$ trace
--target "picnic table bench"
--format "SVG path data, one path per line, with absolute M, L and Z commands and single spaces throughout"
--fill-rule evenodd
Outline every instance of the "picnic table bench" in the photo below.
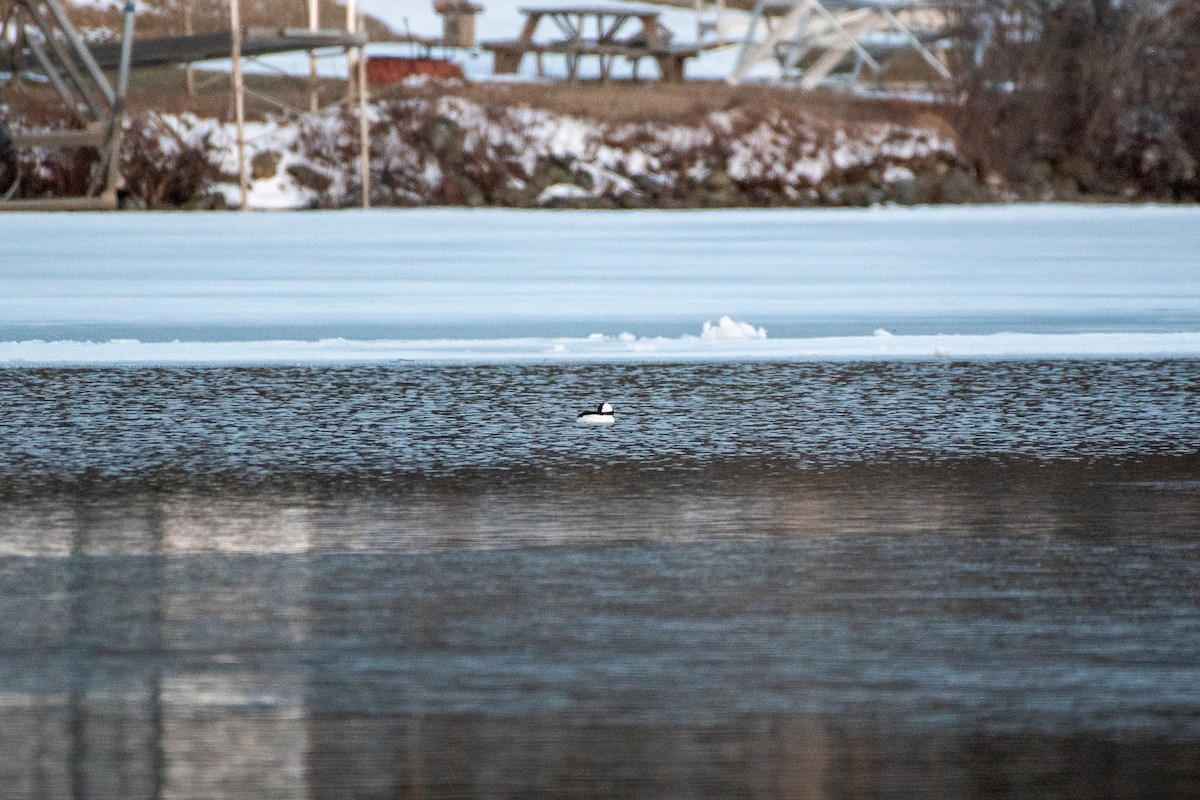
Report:
M 535 53 L 539 78 L 545 76 L 543 54 L 562 55 L 566 61 L 568 80 L 578 80 L 580 60 L 585 57 L 599 58 L 600 80 L 610 78 L 614 59 L 624 58 L 630 61 L 636 79 L 640 59 L 649 57 L 656 62 L 662 81 L 683 81 L 686 60 L 699 54 L 697 46 L 672 44 L 670 31 L 660 22 L 658 10 L 616 5 L 612 6 L 577 6 L 520 8 L 526 23 L 517 39 L 484 42 L 482 46 L 493 53 L 495 74 L 512 74 L 518 71 L 522 58 L 528 53 Z M 552 39 L 538 41 L 535 37 L 544 20 L 549 20 L 558 35 Z

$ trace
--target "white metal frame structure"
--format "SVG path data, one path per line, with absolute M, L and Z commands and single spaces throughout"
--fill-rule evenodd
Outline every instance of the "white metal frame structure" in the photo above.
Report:
M 942 80 L 951 78 L 949 70 L 926 45 L 927 37 L 936 37 L 945 24 L 944 17 L 923 0 L 769 0 L 757 0 L 736 64 L 727 79 L 730 84 L 740 83 L 754 67 L 766 61 L 777 61 L 785 75 L 799 75 L 801 89 L 813 89 L 839 66 L 852 59 L 853 74 L 857 77 L 864 66 L 876 75 L 881 73 L 889 57 L 901 51 L 915 51 Z
M 309 24 L 308 29 L 267 29 L 242 27 L 239 0 L 229 0 L 231 31 L 133 41 L 134 3 L 126 0 L 124 37 L 118 42 L 88 45 L 74 28 L 60 0 L 9 0 L 10 9 L 0 25 L 0 71 L 9 70 L 16 81 L 26 72 L 41 72 L 68 109 L 77 110 L 84 118 L 84 129 L 30 134 L 0 132 L 0 155 L 9 159 L 16 148 L 49 147 L 96 147 L 101 157 L 87 196 L 80 198 L 50 198 L 16 201 L 4 195 L 14 193 L 20 184 L 0 188 L 0 208 L 116 208 L 120 182 L 118 156 L 125 117 L 125 94 L 131 67 L 184 63 L 230 57 L 237 140 L 236 144 L 242 209 L 247 208 L 249 177 L 246 158 L 245 105 L 247 94 L 299 115 L 321 110 L 316 67 L 317 49 L 343 51 L 348 62 L 347 92 L 325 108 L 356 104 L 360 139 L 359 170 L 364 208 L 370 201 L 368 92 L 364 51 L 367 39 L 358 0 L 346 0 L 346 31 L 319 29 L 316 0 L 308 0 Z M 308 108 L 301 109 L 246 87 L 242 65 L 262 55 L 308 49 L 313 55 Z M 119 82 L 114 91 L 103 70 L 116 68 Z M 188 70 L 188 91 L 195 92 L 195 76 Z
M 729 38 L 729 34 L 732 21 L 727 13 L 726 0 L 695 0 L 694 7 L 697 24 L 696 39 L 698 46 L 708 48 L 721 47 L 736 41 Z
M 117 85 L 114 89 L 58 0 L 14 0 L 5 18 L 0 32 L 1 66 L 12 70 L 11 80 L 17 80 L 26 68 L 26 58 L 33 59 L 28 66 L 41 72 L 67 108 L 81 114 L 83 128 L 6 135 L 6 148 L 67 148 L 94 147 L 99 155 L 85 196 L 70 198 L 41 198 L 16 200 L 11 197 L 19 187 L 19 175 L 10 187 L 0 187 L 0 210 L 101 210 L 117 208 L 117 190 L 123 185 L 119 169 L 119 152 L 123 134 L 134 25 L 134 4 L 129 0 L 123 6 L 124 34 L 119 51 Z

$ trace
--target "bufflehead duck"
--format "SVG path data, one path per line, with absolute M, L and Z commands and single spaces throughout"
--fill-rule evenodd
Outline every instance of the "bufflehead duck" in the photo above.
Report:
M 595 411 L 589 411 L 580 413 L 577 417 L 577 422 L 583 423 L 600 424 L 613 424 L 615 421 L 613 406 L 607 402 L 601 402 Z

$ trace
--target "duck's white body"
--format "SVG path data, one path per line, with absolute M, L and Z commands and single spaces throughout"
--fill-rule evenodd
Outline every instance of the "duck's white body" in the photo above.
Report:
M 599 405 L 595 411 L 585 412 L 580 413 L 577 417 L 577 422 L 588 424 L 601 424 L 610 425 L 615 422 L 614 410 L 612 405 L 608 402 L 604 402 Z

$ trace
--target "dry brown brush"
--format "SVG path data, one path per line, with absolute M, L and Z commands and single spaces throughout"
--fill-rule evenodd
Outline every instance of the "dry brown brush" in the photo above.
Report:
M 132 117 L 123 138 L 120 159 L 125 185 L 120 194 L 126 205 L 137 208 L 210 207 L 214 205 L 213 187 L 221 178 L 221 149 L 208 131 L 183 136 L 167 117 L 141 112 Z M 0 193 L 14 199 L 82 196 L 89 190 L 99 164 L 98 153 L 93 147 L 79 148 L 13 148 L 10 160 L 0 165 Z M 17 115 L 10 112 L 0 115 L 0 124 L 14 132 L 30 132 L 81 128 L 83 122 L 75 116 L 62 116 L 60 112 L 32 115 Z
M 981 171 L 1002 174 L 1031 199 L 1084 193 L 1117 196 L 1129 199 L 1200 200 L 1200 5 L 1192 0 L 950 0 L 966 32 L 958 57 L 959 105 L 952 115 L 962 150 Z

